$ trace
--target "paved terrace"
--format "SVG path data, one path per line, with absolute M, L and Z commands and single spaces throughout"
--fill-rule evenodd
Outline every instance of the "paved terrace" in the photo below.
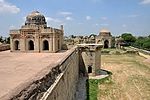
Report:
M 3 98 L 3 97 L 7 97 L 13 95 L 17 92 L 22 90 L 26 87 L 25 86 L 29 85 L 32 81 L 44 76 L 50 69 L 56 65 L 69 55 L 71 51 L 67 50 L 69 51 L 65 51 L 67 52 L 62 51 L 58 53 L 12 53 L 9 51 L 0 52 L 0 100 L 4 99 Z

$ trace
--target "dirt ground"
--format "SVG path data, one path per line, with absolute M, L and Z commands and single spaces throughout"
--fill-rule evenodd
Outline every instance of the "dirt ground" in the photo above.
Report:
M 146 59 L 137 55 L 102 55 L 102 69 L 105 69 L 112 72 L 111 81 L 99 85 L 99 89 L 98 100 L 150 100 L 150 65 L 149 63 L 144 61 Z

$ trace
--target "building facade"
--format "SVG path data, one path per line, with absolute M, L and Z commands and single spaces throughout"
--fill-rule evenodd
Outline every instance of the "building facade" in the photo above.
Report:
M 104 48 L 111 48 L 112 46 L 112 37 L 111 32 L 105 29 L 104 29 L 102 30 L 101 30 L 99 34 L 96 38 L 96 43 L 99 44 L 103 44 Z
M 10 40 L 11 52 L 56 52 L 60 50 L 61 50 L 63 42 L 63 36 L 64 34 L 63 25 L 61 25 L 60 29 L 52 28 L 53 27 L 48 27 L 47 24 L 45 17 L 37 11 L 34 11 L 26 17 L 25 25 L 23 25 L 20 29 L 16 30 L 10 30 Z

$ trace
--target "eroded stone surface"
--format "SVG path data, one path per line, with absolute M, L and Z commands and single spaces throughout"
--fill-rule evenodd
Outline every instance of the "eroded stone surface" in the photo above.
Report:
M 65 52 L 53 53 L 11 53 L 8 51 L 4 51 L 6 52 L 0 52 L 0 89 L 0 96 L 1 100 L 2 100 L 3 97 L 10 97 L 28 86 L 28 85 L 32 83 L 36 80 L 43 78 L 44 75 L 48 74 L 53 67 L 56 67 L 56 63 L 57 64 L 63 60 L 70 52 L 69 51 Z M 33 89 L 34 88 L 34 84 L 33 87 L 29 87 Z

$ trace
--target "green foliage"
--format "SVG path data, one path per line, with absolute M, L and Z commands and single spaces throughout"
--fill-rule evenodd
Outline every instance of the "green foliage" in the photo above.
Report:
M 136 40 L 136 38 L 130 33 L 123 33 L 121 36 L 128 45 L 129 45 L 133 44 Z
M 86 84 L 87 88 L 87 100 L 97 100 L 97 96 L 98 92 L 100 92 L 98 88 L 99 83 L 100 84 L 104 84 L 102 83 L 107 84 L 112 84 L 112 82 L 110 78 L 111 77 L 105 77 L 107 78 L 99 79 L 91 79 L 87 80 Z M 110 71 L 109 75 L 113 74 L 111 72 Z
M 99 80 L 95 79 L 89 79 L 87 83 L 88 85 L 87 89 L 88 87 L 87 93 L 88 91 L 87 96 L 87 100 L 97 100 L 98 86 Z
M 6 37 L 0 36 L 0 42 L 10 44 L 10 37 Z
M 3 38 L 4 37 L 0 36 L 0 42 L 3 42 Z
M 134 44 L 133 46 L 134 46 L 141 49 L 149 50 L 150 52 L 150 37 L 138 37 L 138 38 Z

